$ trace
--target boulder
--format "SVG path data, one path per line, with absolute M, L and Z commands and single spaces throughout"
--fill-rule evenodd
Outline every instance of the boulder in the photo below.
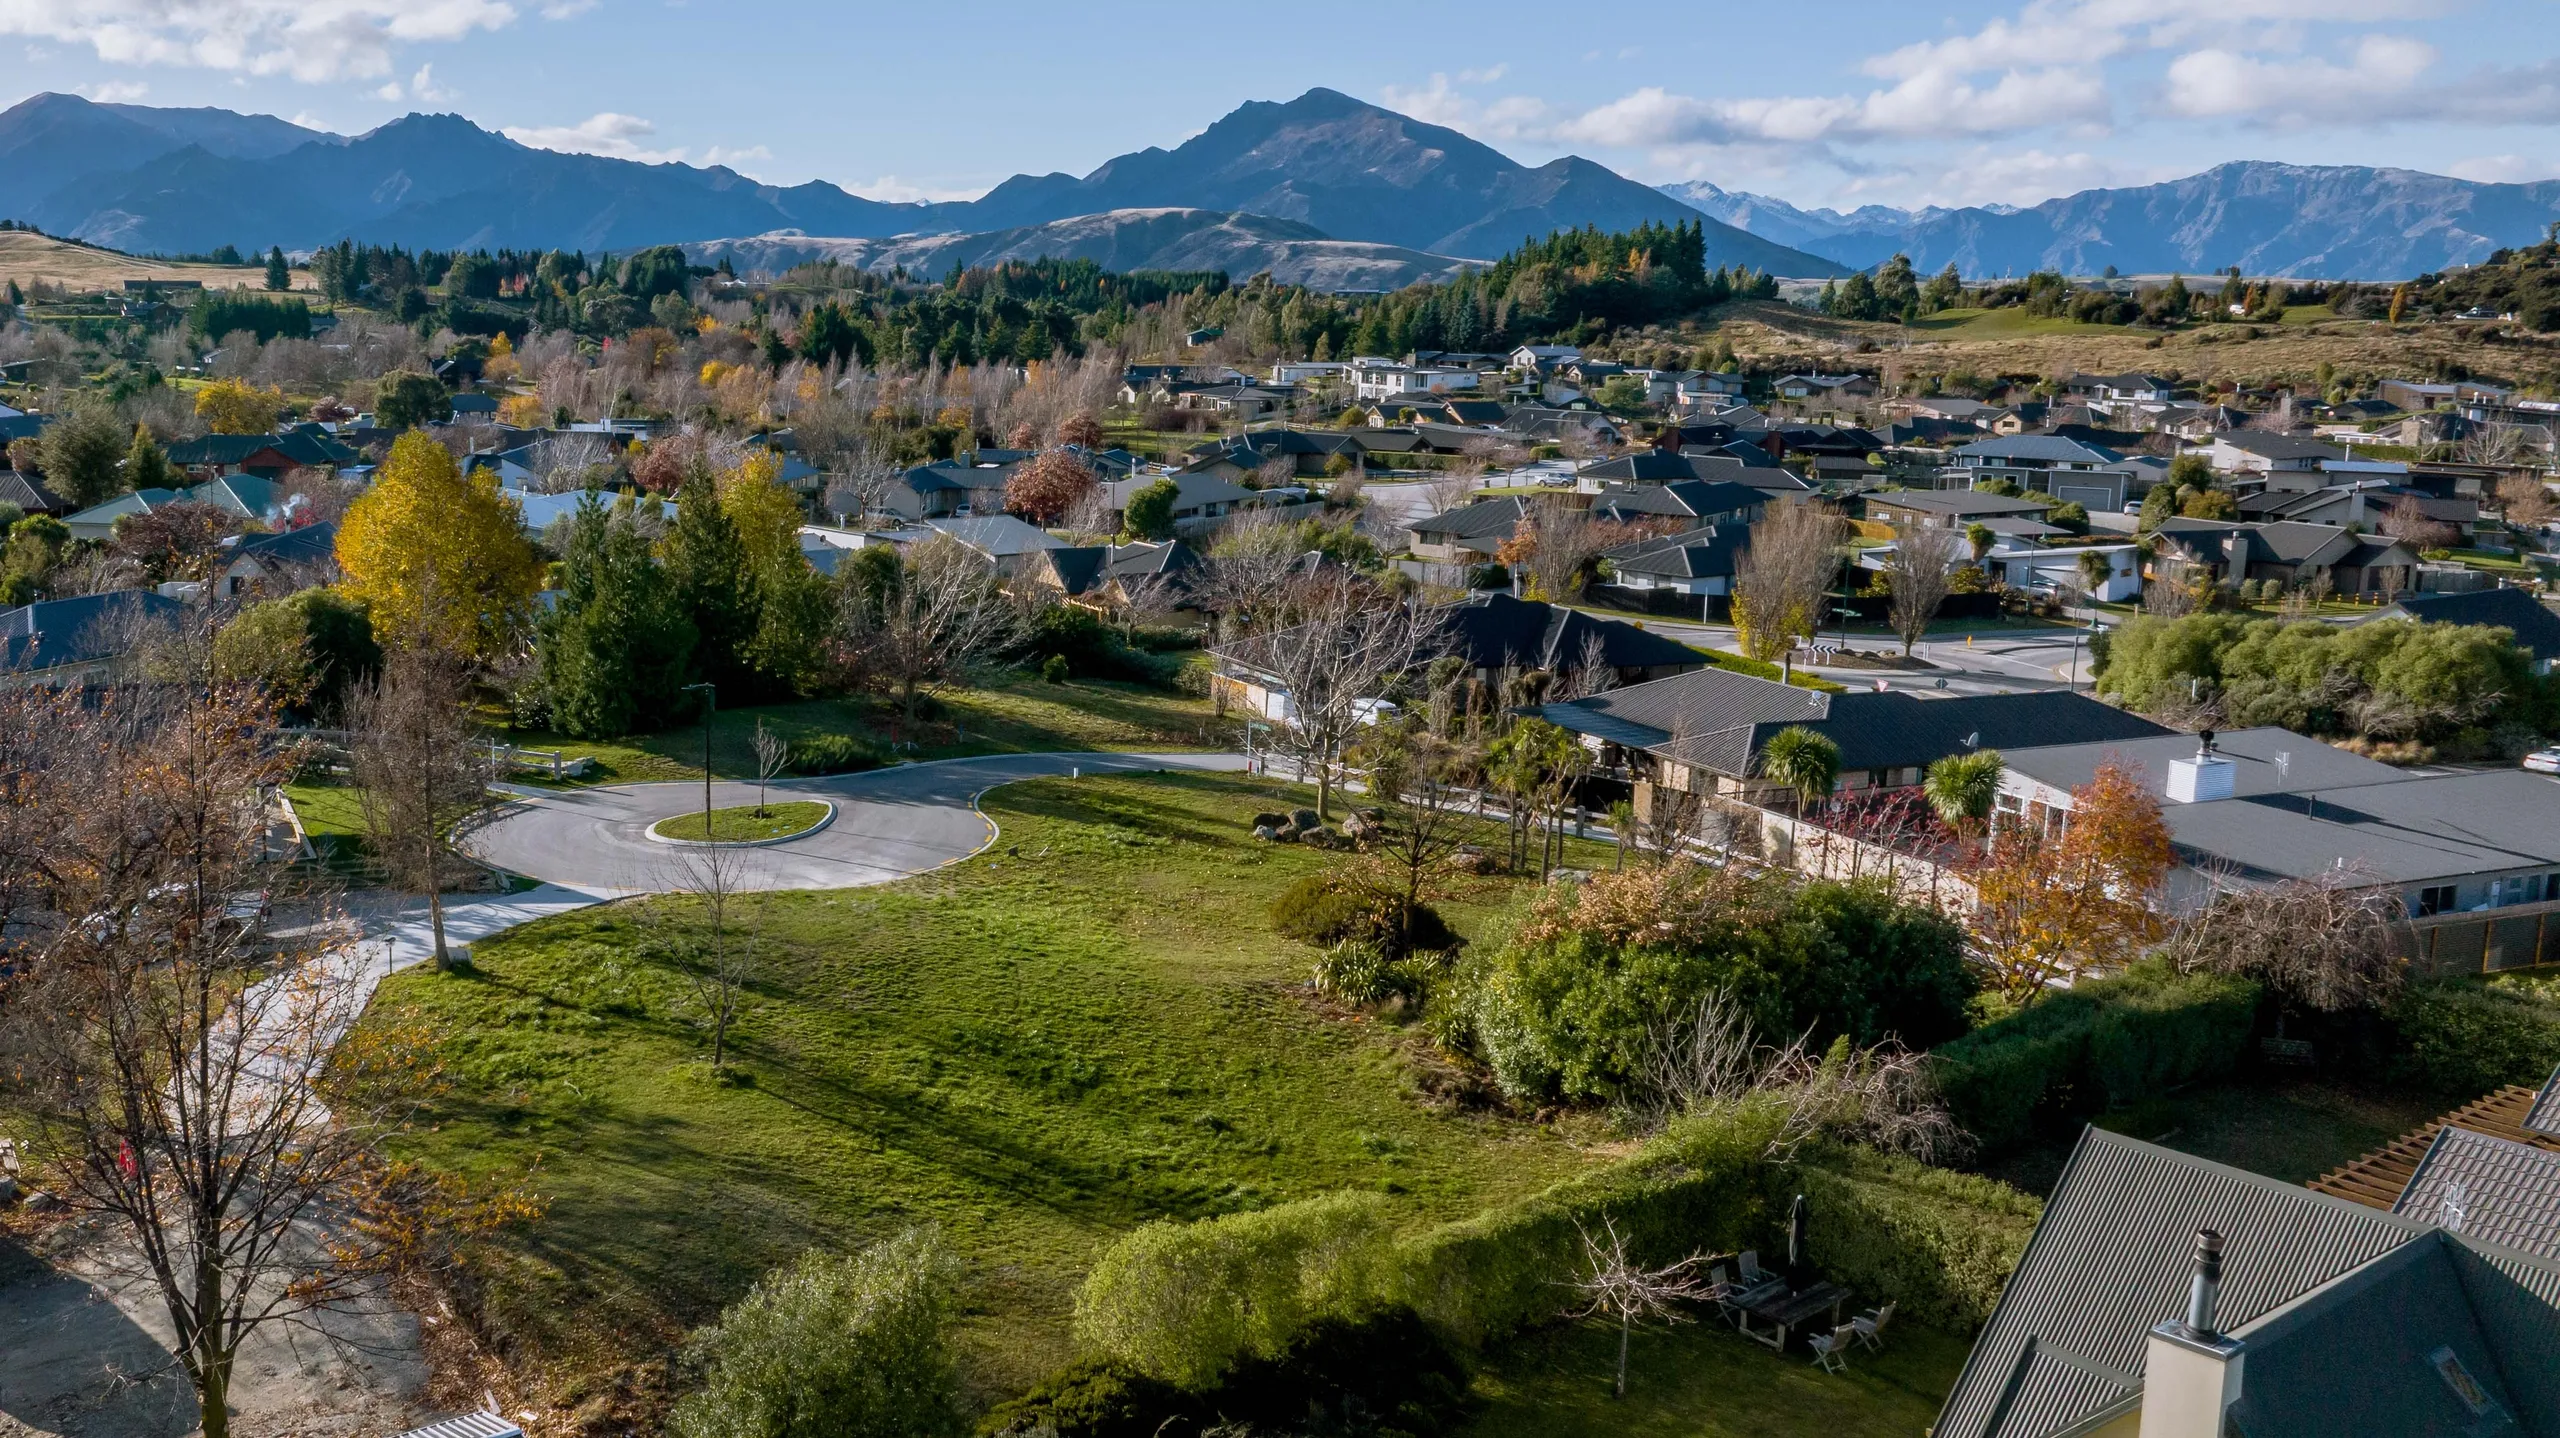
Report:
M 1250 821 L 1251 827 L 1258 831 L 1264 829 L 1277 830 L 1288 826 L 1290 822 L 1289 815 L 1266 811 L 1255 814 Z
M 1282 837 L 1282 831 L 1270 825 L 1257 823 L 1252 830 L 1253 835 L 1256 839 L 1264 841 L 1279 841 Z
M 1290 820 L 1292 825 L 1302 832 L 1319 828 L 1324 823 L 1321 817 L 1314 809 L 1298 808 L 1291 811 Z

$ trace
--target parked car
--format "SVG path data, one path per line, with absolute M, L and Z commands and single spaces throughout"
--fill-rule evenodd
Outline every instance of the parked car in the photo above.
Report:
M 2529 753 L 2522 761 L 2522 767 L 2540 773 L 2560 774 L 2560 745 Z

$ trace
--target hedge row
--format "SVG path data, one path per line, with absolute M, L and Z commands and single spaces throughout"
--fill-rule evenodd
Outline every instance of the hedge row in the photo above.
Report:
M 1381 1244 L 1380 1212 L 1371 1198 L 1339 1194 L 1253 1214 L 1140 1229 L 1105 1254 L 1078 1301 L 1078 1335 L 1092 1351 L 1155 1377 L 1198 1389 L 1239 1364 L 1271 1357 L 1308 1325 L 1407 1307 L 1449 1340 L 1476 1347 L 1557 1318 L 1569 1304 L 1567 1285 L 1584 1267 L 1583 1231 L 1598 1233 L 1605 1217 L 1641 1261 L 1661 1264 L 1698 1251 L 1783 1250 L 1783 1217 L 1794 1193 L 1808 1195 L 1811 1263 L 1869 1304 L 1891 1301 L 1916 1320 L 1963 1330 L 1985 1321 L 2042 1210 L 2037 1200 L 2000 1184 L 1848 1147 L 1808 1146 L 1791 1162 L 1767 1157 L 1780 1117 L 1773 1108 L 1750 1106 L 1685 1121 L 1631 1157 L 1507 1206 Z
M 2146 963 L 2120 976 L 2084 982 L 1934 1050 L 1931 1066 L 1955 1119 L 1992 1155 L 2033 1140 L 2039 1121 L 2077 1118 L 2133 1102 L 2175 1085 L 2226 1075 L 2239 1063 L 2254 1022 L 2261 991 L 2253 981 L 2208 975 L 2179 976 L 2164 965 Z
M 2398 1031 L 2403 1048 L 2401 1078 L 2450 1095 L 2474 1096 L 2511 1084 L 2541 1085 L 2560 1064 L 2560 986 L 2495 978 L 2484 984 L 2468 980 L 2408 985 L 2393 1003 L 2388 1015 Z

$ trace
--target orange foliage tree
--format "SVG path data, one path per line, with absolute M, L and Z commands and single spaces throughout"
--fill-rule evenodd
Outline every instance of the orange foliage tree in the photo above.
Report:
M 1103 442 L 1103 432 L 1099 421 L 1090 413 L 1079 413 L 1065 419 L 1059 426 L 1058 434 L 1059 442 L 1089 450 L 1099 450 Z
M 2058 832 L 2031 820 L 2004 821 L 1970 874 L 1978 899 L 1973 925 L 1977 946 L 1992 968 L 1997 988 L 2018 1005 L 2029 1004 L 2058 977 L 2127 963 L 2164 932 L 2151 903 L 2175 863 L 2174 847 L 2158 800 L 2118 766 L 2106 763 L 2072 795 L 2072 808 Z
M 1051 449 L 1020 465 L 1004 486 L 1006 510 L 1043 526 L 1056 523 L 1098 483 L 1092 472 L 1069 452 Z

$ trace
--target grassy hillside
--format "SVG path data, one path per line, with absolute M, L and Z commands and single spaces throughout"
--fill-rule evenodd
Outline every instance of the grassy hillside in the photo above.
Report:
M 34 281 L 61 284 L 79 291 L 119 288 L 127 280 L 197 280 L 210 289 L 241 287 L 263 289 L 263 269 L 259 266 L 234 267 L 203 264 L 173 263 L 114 254 L 23 231 L 0 231 L 0 280 L 15 279 L 23 286 Z M 295 273 L 295 288 L 307 291 L 315 288 L 308 273 Z
M 595 1378 L 655 1355 L 802 1246 L 851 1244 L 921 1222 L 939 1225 L 970 1264 L 969 1368 L 982 1393 L 1020 1387 L 1066 1357 L 1070 1295 L 1095 1252 L 1152 1216 L 1218 1214 L 1345 1188 L 1393 1193 L 1419 1223 L 1527 1194 L 1599 1160 L 1570 1126 L 1539 1126 L 1433 1102 L 1437 1066 L 1395 1030 L 1316 1011 L 1300 986 L 1313 953 L 1269 934 L 1263 909 L 1281 886 L 1338 859 L 1249 839 L 1247 816 L 1286 800 L 1269 782 L 1194 775 L 1036 782 L 995 791 L 985 804 L 1004 836 L 982 859 L 881 889 L 778 895 L 754 917 L 764 958 L 736 1041 L 745 1083 L 712 1076 L 687 985 L 638 946 L 683 907 L 666 901 L 564 915 L 475 947 L 476 977 L 410 971 L 385 984 L 373 1014 L 424 1019 L 457 1086 L 416 1149 L 435 1164 L 475 1173 L 524 1173 L 553 1201 L 548 1216 L 479 1258 L 475 1270 L 496 1324 L 574 1400 Z M 1493 884 L 1449 912 L 1462 933 L 1486 935 L 1523 897 L 1515 885 Z

